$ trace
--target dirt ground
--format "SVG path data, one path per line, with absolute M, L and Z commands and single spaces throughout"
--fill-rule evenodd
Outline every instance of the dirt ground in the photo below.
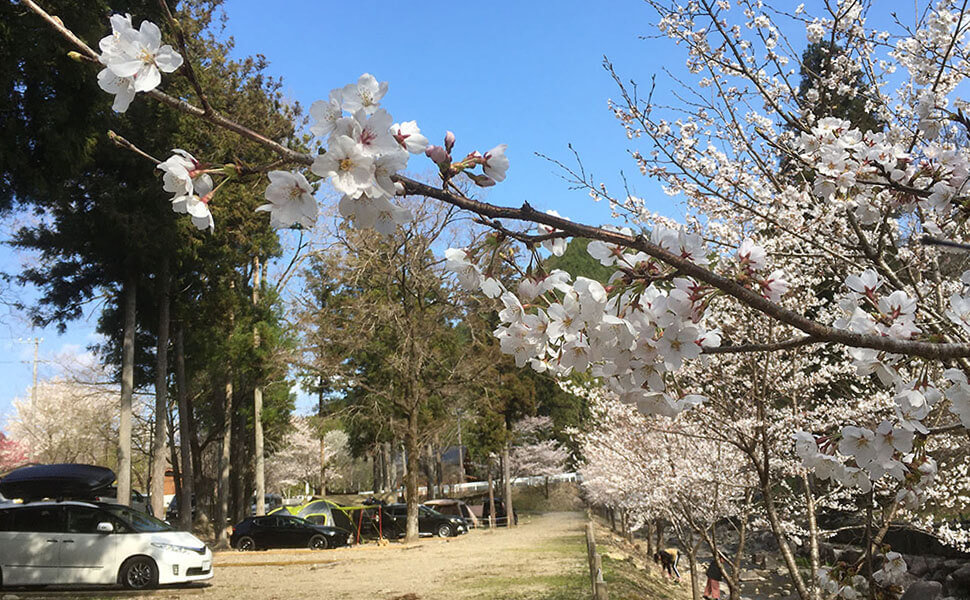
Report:
M 521 520 L 520 526 L 511 530 L 473 530 L 467 535 L 445 539 L 424 539 L 410 547 L 396 542 L 381 547 L 375 544 L 324 551 L 280 550 L 245 553 L 230 551 L 216 553 L 214 560 L 215 576 L 207 585 L 165 589 L 140 594 L 107 590 L 3 590 L 0 599 L 51 597 L 118 598 L 122 597 L 185 598 L 208 600 L 241 600 L 254 599 L 277 600 L 472 600 L 547 597 L 561 579 L 564 583 L 583 579 L 586 559 L 583 537 L 584 517 L 579 513 L 549 513 Z

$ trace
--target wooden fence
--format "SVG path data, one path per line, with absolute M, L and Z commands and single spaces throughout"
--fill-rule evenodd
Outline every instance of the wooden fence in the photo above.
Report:
M 603 578 L 601 557 L 597 551 L 593 524 L 592 520 L 588 520 L 586 527 L 586 535 L 589 566 L 590 569 L 592 600 L 608 600 L 609 597 L 607 589 L 607 585 Z

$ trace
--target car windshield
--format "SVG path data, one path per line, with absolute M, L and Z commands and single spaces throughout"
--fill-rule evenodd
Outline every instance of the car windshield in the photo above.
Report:
M 444 516 L 441 513 L 426 506 L 423 505 L 419 507 L 422 515 L 427 516 Z
M 135 531 L 141 533 L 147 533 L 165 531 L 172 531 L 173 529 L 170 525 L 149 515 L 122 505 L 103 505 L 102 508 L 127 523 Z

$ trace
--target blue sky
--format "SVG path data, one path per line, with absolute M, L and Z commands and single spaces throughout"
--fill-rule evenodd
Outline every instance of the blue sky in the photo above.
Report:
M 267 12 L 267 3 L 254 0 L 226 0 L 227 33 L 236 39 L 236 56 L 263 53 L 271 62 L 270 73 L 283 77 L 286 96 L 308 107 L 313 100 L 326 98 L 330 89 L 355 81 L 365 71 L 391 84 L 383 104 L 398 121 L 415 120 L 433 143 L 440 143 L 446 129 L 457 133 L 456 154 L 487 150 L 500 143 L 507 143 L 511 165 L 506 182 L 490 190 L 484 198 L 493 203 L 516 206 L 525 201 L 542 210 L 553 209 L 574 220 L 596 224 L 610 221 L 608 207 L 592 202 L 584 192 L 569 190 L 557 167 L 533 154 L 537 152 L 568 162 L 573 158 L 566 145 L 571 143 L 580 154 L 589 173 L 619 191 L 619 170 L 626 172 L 635 194 L 656 199 L 651 209 L 673 216 L 679 212 L 674 202 L 638 173 L 627 155 L 628 141 L 607 108 L 607 99 L 616 92 L 614 84 L 600 64 L 607 54 L 622 75 L 645 82 L 665 65 L 682 63 L 682 54 L 666 42 L 641 40 L 638 36 L 651 33 L 653 15 L 643 3 L 635 1 L 593 3 L 575 0 L 510 3 L 402 2 L 353 3 L 300 0 L 273 2 L 273 12 Z M 99 306 L 94 305 L 86 319 L 74 323 L 64 336 L 52 330 L 33 330 L 22 314 L 4 314 L 0 322 L 0 429 L 15 397 L 24 397 L 31 382 L 32 338 L 41 336 L 39 377 L 56 375 L 55 356 L 83 353 L 95 339 L 93 332 Z M 0 253 L 0 269 L 15 274 L 27 258 L 3 249 Z M 430 171 L 424 157 L 415 157 L 410 166 L 415 172 Z M 29 301 L 32 293 L 24 289 L 19 296 Z

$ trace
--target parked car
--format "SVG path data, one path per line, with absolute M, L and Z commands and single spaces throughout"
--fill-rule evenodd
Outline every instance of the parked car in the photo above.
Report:
M 470 528 L 476 528 L 481 526 L 476 515 L 466 503 L 460 500 L 444 498 L 445 499 L 435 499 L 424 502 L 425 505 L 442 514 L 451 516 L 455 516 L 463 518 Z
M 276 513 L 272 515 L 246 518 L 234 527 L 230 537 L 230 545 L 237 550 L 247 551 L 272 548 L 290 548 L 303 547 L 318 550 L 347 545 L 351 542 L 350 534 L 332 527 L 316 525 L 298 517 Z
M 176 523 L 179 519 L 178 496 L 175 496 L 168 505 L 165 516 L 165 520 L 169 523 Z M 194 522 L 196 515 L 196 503 L 195 496 L 193 493 L 191 505 L 192 515 L 192 521 Z
M 503 499 L 494 497 L 495 511 L 495 522 L 496 526 L 508 526 L 508 519 L 505 505 Z M 484 527 L 489 523 L 490 509 L 490 503 L 486 497 L 483 505 L 481 521 Z M 513 524 L 518 524 L 518 516 L 513 510 Z
M 282 496 L 278 494 L 265 494 L 264 499 L 265 513 L 268 514 L 274 510 L 282 506 L 283 502 Z M 250 514 L 252 515 L 256 515 L 256 497 L 254 493 Z
M 0 506 L 0 586 L 51 584 L 119 584 L 132 589 L 144 589 L 161 585 L 210 579 L 213 575 L 211 550 L 191 533 L 176 531 L 166 524 L 142 512 L 118 504 L 74 501 L 43 501 Z
M 130 507 L 150 515 L 152 515 L 151 506 L 148 497 L 135 490 L 131 490 Z M 100 502 L 117 504 L 117 489 L 114 485 L 100 492 L 99 492 L 90 499 L 95 502 Z
M 451 516 L 442 514 L 424 505 L 419 505 L 418 522 L 419 534 L 427 536 L 451 537 L 467 533 L 469 528 L 467 522 L 461 517 Z M 394 532 L 400 536 L 405 535 L 406 530 L 407 508 L 406 503 L 384 505 L 384 532 Z

